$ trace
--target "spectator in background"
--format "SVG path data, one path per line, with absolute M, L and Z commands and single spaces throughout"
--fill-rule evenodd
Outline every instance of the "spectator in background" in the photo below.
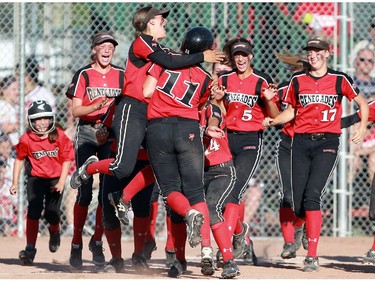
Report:
M 375 94 L 375 77 L 371 77 L 370 74 L 374 69 L 375 63 L 375 50 L 367 47 L 368 48 L 361 49 L 357 52 L 357 56 L 355 58 L 354 63 L 355 71 L 353 79 L 355 84 L 360 90 L 363 95 L 368 99 L 373 99 Z
M 17 131 L 19 126 L 18 117 L 18 108 L 17 103 L 19 96 L 18 87 L 19 89 L 19 84 L 15 76 L 7 76 L 2 79 L 0 83 L 0 132 L 8 134 L 12 145 L 17 145 L 19 136 Z

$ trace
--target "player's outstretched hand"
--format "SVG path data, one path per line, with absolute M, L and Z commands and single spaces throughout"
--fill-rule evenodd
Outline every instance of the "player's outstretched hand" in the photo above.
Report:
M 224 131 L 218 127 L 216 126 L 208 126 L 206 129 L 205 134 L 213 138 L 223 138 L 224 136 Z
M 273 118 L 267 117 L 263 120 L 263 121 L 262 123 L 264 127 L 267 127 L 265 128 L 272 126 L 272 124 Z
M 61 194 L 62 194 L 64 189 L 64 185 L 62 184 L 57 183 L 56 185 L 51 187 L 52 190 L 57 192 Z
M 216 63 L 223 62 L 225 57 L 224 53 L 220 51 L 212 50 L 207 50 L 203 52 L 204 57 L 204 61 L 210 63 Z
M 358 129 L 354 130 L 353 134 L 352 135 L 350 139 L 349 137 L 349 141 L 351 141 L 355 144 L 358 144 L 362 142 L 364 138 L 366 131 L 367 130 L 363 130 L 360 126 Z
M 211 91 L 210 99 L 219 100 L 221 100 L 224 96 L 226 92 L 226 88 L 224 86 L 216 84 L 212 86 Z
M 277 93 L 277 86 L 274 84 L 269 84 L 269 87 L 268 88 L 264 88 L 262 89 L 264 97 L 269 101 L 273 99 Z

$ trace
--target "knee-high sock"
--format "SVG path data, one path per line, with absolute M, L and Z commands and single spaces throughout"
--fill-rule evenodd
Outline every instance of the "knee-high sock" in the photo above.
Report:
M 74 228 L 73 235 L 72 244 L 81 245 L 82 245 L 82 233 L 85 223 L 87 216 L 88 210 L 88 206 L 81 206 L 76 202 L 74 206 L 73 215 L 74 213 Z
M 26 238 L 27 244 L 31 244 L 35 247 L 37 239 L 37 237 L 39 229 L 39 220 L 37 220 L 31 219 L 27 217 L 26 226 Z
M 134 254 L 140 254 L 142 253 L 144 249 L 144 245 L 148 229 L 149 219 L 149 217 L 134 217 L 133 221 L 133 225 L 134 245 Z
M 58 233 L 60 230 L 60 222 L 54 225 L 51 225 L 50 223 L 49 227 L 49 233 L 52 234 Z
M 320 210 L 316 210 L 312 211 L 306 211 L 306 221 L 305 223 L 306 227 L 306 231 L 308 239 L 308 251 L 307 256 L 317 257 L 317 250 L 318 242 L 320 237 L 320 233 L 322 224 L 322 214 Z
M 186 215 L 191 209 L 192 208 L 188 200 L 182 193 L 178 192 L 172 192 L 167 196 L 166 201 L 169 207 L 178 214 L 184 217 L 186 217 Z
M 186 224 L 184 223 L 179 223 L 177 224 L 172 222 L 171 225 L 171 229 L 173 240 L 173 242 L 175 249 L 176 258 L 179 260 L 184 261 L 186 260 L 185 255 L 185 248 L 187 236 L 186 228 Z
M 121 258 L 122 253 L 121 244 L 121 227 L 117 227 L 116 229 L 110 230 L 105 229 L 104 232 L 107 239 L 107 240 L 111 254 L 113 258 L 117 258 L 117 259 Z
M 290 208 L 283 208 L 283 207 L 279 209 L 279 217 L 280 225 L 284 240 L 284 243 L 294 243 L 294 226 L 295 216 L 292 209 Z
M 140 191 L 154 182 L 155 182 L 155 180 L 152 169 L 150 165 L 149 165 L 145 167 L 135 175 L 133 179 L 125 186 L 123 190 L 123 194 L 122 198 L 125 203 L 129 203 L 134 196 Z
M 373 243 L 371 249 L 374 250 L 375 250 L 375 234 L 374 237 Z
M 237 224 L 238 218 L 238 211 L 239 205 L 234 203 L 230 203 L 226 204 L 223 215 L 227 224 L 228 230 L 230 237 L 232 237 Z
M 155 240 L 155 230 L 157 221 L 158 209 L 158 201 L 155 201 L 151 203 L 151 213 L 149 218 L 150 220 L 147 234 L 146 239 L 146 241 L 150 241 Z
M 301 218 L 299 218 L 295 216 L 294 226 L 295 228 L 299 228 L 303 227 L 303 226 L 305 223 L 305 219 Z
M 228 231 L 227 232 L 228 227 L 225 221 L 216 224 L 211 227 L 214 238 L 222 254 L 224 262 L 228 260 L 233 259 L 232 244 L 231 238 L 232 238 Z
M 96 216 L 95 227 L 93 238 L 94 241 L 101 241 L 104 232 L 102 220 L 103 215 L 102 206 L 99 204 L 98 204 L 96 212 Z
M 172 251 L 176 250 L 175 249 L 174 242 L 172 230 L 172 225 L 171 218 L 170 218 L 167 213 L 166 217 L 167 235 L 167 239 L 166 243 L 165 250 Z M 186 233 L 186 228 L 185 231 Z
M 245 209 L 244 205 L 244 201 L 243 199 L 239 205 L 238 210 L 238 219 L 235 230 L 234 229 L 234 234 L 239 234 L 242 232 L 243 226 L 242 228 L 242 224 L 244 221 L 244 215 Z
M 86 173 L 89 175 L 93 175 L 99 173 L 103 174 L 112 175 L 109 170 L 109 165 L 116 159 L 112 158 L 108 158 L 110 159 L 105 159 L 89 164 L 86 169 Z
M 192 206 L 192 208 L 198 211 L 203 214 L 204 218 L 203 225 L 202 223 L 201 230 L 201 234 L 202 238 L 201 243 L 201 247 L 211 247 L 210 227 L 210 220 L 208 207 L 206 203 L 205 202 L 201 202 Z

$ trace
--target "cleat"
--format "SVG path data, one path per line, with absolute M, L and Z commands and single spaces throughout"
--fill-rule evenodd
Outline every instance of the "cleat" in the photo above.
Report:
M 36 253 L 37 250 L 32 246 L 26 246 L 25 250 L 23 250 L 19 252 L 19 259 L 22 261 L 23 265 L 29 266 L 27 265 L 32 265 L 35 257 Z
M 78 245 L 72 244 L 71 249 L 71 251 L 69 261 L 70 265 L 72 268 L 73 269 L 81 269 L 82 267 L 82 245 Z
M 157 248 L 155 240 L 151 240 L 146 242 L 145 241 L 143 253 L 147 260 L 150 260 L 151 258 L 152 252 L 157 250 Z
M 221 277 L 224 279 L 230 279 L 240 275 L 240 272 L 238 267 L 234 260 L 228 260 L 224 263 L 223 268 L 223 270 L 221 274 Z
M 60 232 L 59 232 L 52 234 L 50 232 L 49 247 L 49 251 L 53 253 L 57 251 L 59 249 L 60 243 Z
M 148 270 L 149 266 L 147 263 L 147 259 L 146 258 L 143 254 L 144 253 L 138 254 L 134 254 L 134 252 L 131 259 L 132 260 L 133 268 L 134 266 L 137 270 L 141 270 L 144 271 Z
M 103 250 L 102 241 L 94 241 L 92 236 L 89 243 L 89 249 L 92 253 L 92 260 L 95 265 L 100 266 L 104 266 L 105 264 L 105 258 L 103 252 Z
M 293 243 L 285 243 L 283 247 L 283 250 L 281 254 L 281 258 L 285 259 L 289 259 L 294 258 L 296 257 L 296 253 L 295 244 Z
M 308 250 L 308 239 L 306 229 L 304 226 L 303 231 L 302 239 L 301 242 L 302 240 L 302 245 L 305 250 Z
M 187 214 L 185 218 L 187 225 L 187 235 L 190 246 L 194 248 L 195 247 L 199 244 L 201 243 L 201 234 L 200 229 L 203 223 L 204 218 L 203 214 L 193 209 L 187 213 Z
M 173 277 L 175 278 L 180 276 L 186 271 L 187 267 L 187 262 L 185 261 L 181 261 L 177 259 L 175 261 L 168 271 L 168 277 Z
M 319 270 L 319 263 L 318 258 L 315 258 L 311 256 L 307 256 L 304 261 L 304 266 L 303 271 L 308 272 L 314 272 Z
M 295 228 L 294 231 L 294 241 L 295 251 L 298 251 L 301 246 L 303 233 L 303 227 L 299 227 L 301 228 Z
M 203 247 L 201 251 L 201 273 L 204 275 L 209 276 L 214 274 L 215 270 L 212 247 Z
M 368 264 L 375 264 L 375 251 L 374 249 L 370 249 L 366 254 L 366 255 L 363 260 L 363 263 Z
M 241 233 L 239 234 L 234 234 L 233 237 L 233 256 L 235 259 L 240 257 L 243 256 L 246 243 L 246 238 L 249 232 L 249 225 L 246 223 L 242 223 L 243 227 L 243 229 Z
M 78 189 L 82 184 L 83 183 L 89 179 L 92 175 L 88 175 L 86 172 L 86 169 L 89 164 L 99 161 L 99 159 L 94 155 L 93 155 L 89 157 L 79 169 L 75 171 L 71 177 L 70 181 L 70 185 L 72 189 Z
M 123 271 L 124 267 L 124 260 L 121 258 L 112 258 L 104 267 L 102 272 L 107 273 L 120 273 Z
M 165 250 L 166 258 L 166 267 L 170 268 L 174 263 L 176 260 L 176 255 L 174 250 Z
M 108 194 L 108 198 L 112 206 L 115 208 L 115 212 L 117 217 L 120 221 L 121 223 L 125 225 L 129 225 L 129 221 L 128 212 L 131 208 L 131 205 L 124 202 L 121 197 L 122 197 L 122 193 L 123 192 L 119 191 L 117 192 L 113 192 Z
M 257 265 L 257 258 L 254 251 L 253 244 L 252 240 L 250 240 L 250 245 L 245 245 L 244 253 L 243 258 L 246 264 L 249 265 Z
M 216 267 L 218 268 L 222 268 L 224 267 L 224 263 L 222 254 L 220 250 L 218 250 L 216 256 Z

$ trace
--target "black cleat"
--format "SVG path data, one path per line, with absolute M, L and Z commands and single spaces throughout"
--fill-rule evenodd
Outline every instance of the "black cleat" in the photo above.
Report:
M 240 272 L 238 267 L 234 260 L 229 260 L 225 262 L 223 266 L 223 270 L 221 274 L 221 277 L 224 279 L 230 279 L 240 275 Z
M 23 265 L 32 265 L 35 257 L 36 253 L 37 250 L 33 247 L 29 246 L 26 246 L 25 250 L 20 251 L 19 254 L 19 259 L 22 261 Z
M 304 266 L 303 271 L 308 272 L 314 272 L 319 271 L 319 263 L 318 258 L 315 258 L 311 256 L 307 256 L 304 261 Z
M 82 267 L 82 245 L 78 245 L 72 244 L 71 249 L 71 251 L 69 261 L 70 265 L 72 268 L 73 269 L 81 269 Z
M 131 207 L 130 203 L 126 204 L 122 199 L 122 192 L 118 191 L 116 192 L 110 193 L 108 194 L 108 198 L 111 204 L 115 209 L 115 212 L 117 217 L 120 221 L 121 223 L 125 225 L 129 225 L 129 221 L 128 212 L 131 208 Z
M 281 258 L 285 259 L 289 259 L 297 257 L 296 256 L 295 244 L 293 243 L 285 243 L 283 246 L 283 250 L 281 254 Z
M 60 237 L 60 232 L 56 232 L 58 233 L 50 234 L 49 245 L 49 251 L 53 253 L 55 252 L 59 249 L 61 240 Z
M 100 266 L 104 266 L 105 264 L 105 258 L 103 252 L 103 250 L 102 241 L 94 241 L 92 236 L 89 243 L 89 249 L 92 253 L 92 260 L 95 265 Z

